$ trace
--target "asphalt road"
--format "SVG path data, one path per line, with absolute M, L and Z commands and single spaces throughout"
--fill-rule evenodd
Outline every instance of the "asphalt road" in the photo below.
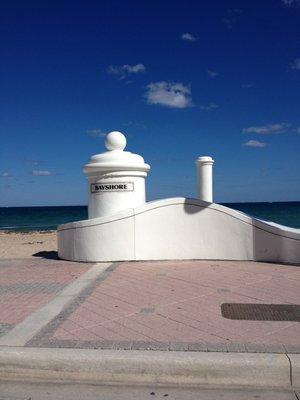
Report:
M 261 400 L 300 400 L 300 391 L 296 392 L 275 390 L 237 390 L 209 389 L 157 387 L 140 387 L 106 386 L 82 385 L 67 383 L 69 384 L 55 384 L 12 382 L 0 382 L 0 400 L 147 400 L 156 400 L 160 399 L 173 400 L 248 400 L 256 399 Z

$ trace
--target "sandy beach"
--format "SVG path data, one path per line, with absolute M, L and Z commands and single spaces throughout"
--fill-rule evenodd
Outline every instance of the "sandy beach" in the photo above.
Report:
M 45 231 L 23 232 L 6 232 L 0 232 L 0 259 L 25 258 L 30 258 L 39 256 L 38 253 L 43 252 L 57 252 L 57 236 L 56 231 Z

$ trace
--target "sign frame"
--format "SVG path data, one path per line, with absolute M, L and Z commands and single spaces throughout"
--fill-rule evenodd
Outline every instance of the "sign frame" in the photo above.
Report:
M 90 186 L 90 190 L 92 194 L 99 194 L 109 192 L 133 192 L 134 190 L 134 182 L 111 182 L 107 183 L 91 183 Z M 125 186 L 125 188 L 116 188 L 111 186 Z

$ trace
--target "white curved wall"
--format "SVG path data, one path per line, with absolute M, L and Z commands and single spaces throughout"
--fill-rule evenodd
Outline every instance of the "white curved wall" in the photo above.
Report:
M 58 227 L 58 249 L 59 257 L 70 260 L 85 261 L 161 260 L 168 259 L 211 259 L 234 260 L 248 260 L 293 263 L 300 263 L 300 230 L 269 223 L 252 218 L 242 213 L 217 204 L 204 202 L 196 199 L 173 198 L 150 202 L 138 207 L 125 210 L 112 216 L 92 219 L 62 225 Z

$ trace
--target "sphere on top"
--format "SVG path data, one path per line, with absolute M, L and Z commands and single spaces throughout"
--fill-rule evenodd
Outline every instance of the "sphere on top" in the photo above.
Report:
M 127 143 L 125 135 L 118 131 L 112 131 L 106 135 L 105 144 L 106 148 L 109 150 L 124 150 L 125 146 L 126 148 L 126 143 Z
M 91 176 L 95 176 L 99 173 L 103 173 L 117 171 L 136 171 L 139 175 L 145 173 L 149 172 L 150 166 L 145 163 L 143 157 L 137 154 L 132 153 L 128 151 L 123 151 L 126 145 L 126 137 L 120 132 L 114 131 L 106 134 L 105 145 L 108 150 L 101 153 L 93 155 L 83 169 L 84 173 Z

